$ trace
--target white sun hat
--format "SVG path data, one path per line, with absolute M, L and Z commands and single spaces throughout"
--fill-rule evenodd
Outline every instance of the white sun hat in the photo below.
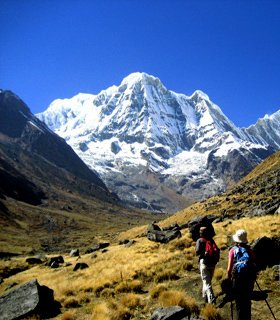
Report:
M 237 230 L 236 232 L 232 237 L 235 242 L 240 243 L 248 243 L 247 236 L 247 232 L 245 230 L 241 229 Z

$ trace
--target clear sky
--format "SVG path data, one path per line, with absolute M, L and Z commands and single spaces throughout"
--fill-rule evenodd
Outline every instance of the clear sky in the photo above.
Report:
M 280 106 L 280 0 L 116 0 L 0 0 L 0 88 L 12 90 L 26 102 L 33 113 L 42 112 L 55 98 L 69 98 L 80 92 L 96 94 L 112 85 L 119 85 L 122 79 L 133 72 L 145 72 L 160 78 L 164 85 L 170 90 L 190 95 L 197 89 L 204 91 L 237 126 L 247 126 L 255 123 L 257 119 L 278 110 Z

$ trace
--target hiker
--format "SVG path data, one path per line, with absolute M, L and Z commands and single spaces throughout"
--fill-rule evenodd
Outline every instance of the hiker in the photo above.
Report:
M 238 229 L 232 238 L 235 244 L 229 251 L 229 257 L 227 271 L 228 279 L 232 280 L 232 287 L 234 299 L 236 304 L 237 320 L 251 320 L 251 296 L 253 291 L 254 283 L 256 279 L 255 257 L 252 249 L 248 244 L 247 236 L 247 232 L 242 229 Z
M 196 243 L 196 249 L 195 247 L 196 254 L 199 258 L 199 266 L 202 282 L 202 297 L 206 303 L 215 303 L 215 299 L 214 293 L 212 287 L 212 280 L 216 264 L 219 260 L 219 249 L 212 237 L 213 231 L 206 227 L 200 227 L 199 234 L 200 232 L 200 236 Z

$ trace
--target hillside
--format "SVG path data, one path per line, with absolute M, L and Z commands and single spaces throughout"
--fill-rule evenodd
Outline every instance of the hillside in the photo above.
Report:
M 56 251 L 71 247 L 75 243 L 89 243 L 112 231 L 124 230 L 147 219 L 152 219 L 151 215 L 147 215 L 143 212 L 131 216 L 129 210 L 123 208 L 117 196 L 111 192 L 97 174 L 84 163 L 64 140 L 50 130 L 30 112 L 29 108 L 20 98 L 10 91 L 0 91 L 0 226 L 1 230 L 0 239 L 0 252 L 25 253 L 35 250 Z
M 156 243 L 148 240 L 145 236 L 147 225 L 131 229 L 118 235 L 111 236 L 112 242 L 106 249 L 87 254 L 82 250 L 80 259 L 72 258 L 66 252 L 63 256 L 66 262 L 57 269 L 52 269 L 43 264 L 35 266 L 27 265 L 24 258 L 13 258 L 9 261 L 1 261 L 1 270 L 25 266 L 26 270 L 5 279 L 0 288 L 1 293 L 13 283 L 23 283 L 36 277 L 41 285 L 46 285 L 54 290 L 56 299 L 61 303 L 61 314 L 53 319 L 69 319 L 76 320 L 80 319 L 103 320 L 150 319 L 154 310 L 162 306 L 179 305 L 183 306 L 195 313 L 200 313 L 204 320 L 217 319 L 230 320 L 230 303 L 222 304 L 224 297 L 221 287 L 222 280 L 226 278 L 226 266 L 228 249 L 231 244 L 231 236 L 238 228 L 245 228 L 248 232 L 248 238 L 250 243 L 259 237 L 265 236 L 270 237 L 279 236 L 280 216 L 270 208 L 279 206 L 279 152 L 269 158 L 235 186 L 226 193 L 196 204 L 160 222 L 160 227 L 176 222 L 180 224 L 185 224 L 190 220 L 198 215 L 216 214 L 217 218 L 214 223 L 216 234 L 215 240 L 221 249 L 221 259 L 217 266 L 213 282 L 215 292 L 218 296 L 217 304 L 221 308 L 205 306 L 200 296 L 201 282 L 197 265 L 197 260 L 194 256 L 194 243 L 191 239 L 187 228 L 182 229 L 182 237 L 165 244 Z M 279 318 L 280 312 L 278 305 L 279 287 L 273 268 L 268 268 L 258 274 L 258 282 L 260 286 L 267 294 L 267 300 L 276 317 Z M 252 319 L 265 320 L 270 319 L 271 314 L 263 299 L 255 299 L 252 303 Z M 77 271 L 72 270 L 77 261 L 88 264 L 88 268 Z M 136 241 L 128 246 L 118 243 L 117 239 L 128 239 Z M 255 287 L 255 296 L 260 297 L 259 289 Z M 267 191 L 259 192 L 262 187 Z M 86 232 L 84 239 L 89 236 Z M 271 203 L 269 210 L 267 203 Z M 80 230 L 82 236 L 84 230 Z M 45 260 L 51 256 L 47 255 Z

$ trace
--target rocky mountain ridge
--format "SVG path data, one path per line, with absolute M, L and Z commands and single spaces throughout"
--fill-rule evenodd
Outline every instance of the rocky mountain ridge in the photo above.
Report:
M 46 194 L 52 186 L 79 192 L 101 199 L 109 201 L 117 201 L 117 197 L 110 193 L 103 181 L 91 170 L 82 161 L 65 141 L 48 128 L 48 127 L 32 114 L 27 106 L 20 98 L 10 91 L 0 91 L 0 98 L 0 191 L 2 195 L 10 197 L 33 204 L 40 204 L 42 200 L 46 198 Z
M 209 98 L 204 92 L 197 91 L 191 96 L 176 93 L 167 89 L 158 78 L 142 73 L 134 73 L 125 78 L 119 86 L 114 86 L 102 91 L 98 95 L 80 94 L 70 99 L 55 100 L 44 113 L 36 115 L 51 129 L 67 141 L 88 166 L 97 171 L 110 189 L 118 194 L 121 199 L 132 206 L 159 212 L 174 212 L 192 203 L 223 191 L 232 183 L 239 180 L 248 173 L 259 163 L 269 155 L 276 151 L 280 143 L 279 112 L 265 119 L 265 127 L 262 121 L 247 129 L 237 128 Z

